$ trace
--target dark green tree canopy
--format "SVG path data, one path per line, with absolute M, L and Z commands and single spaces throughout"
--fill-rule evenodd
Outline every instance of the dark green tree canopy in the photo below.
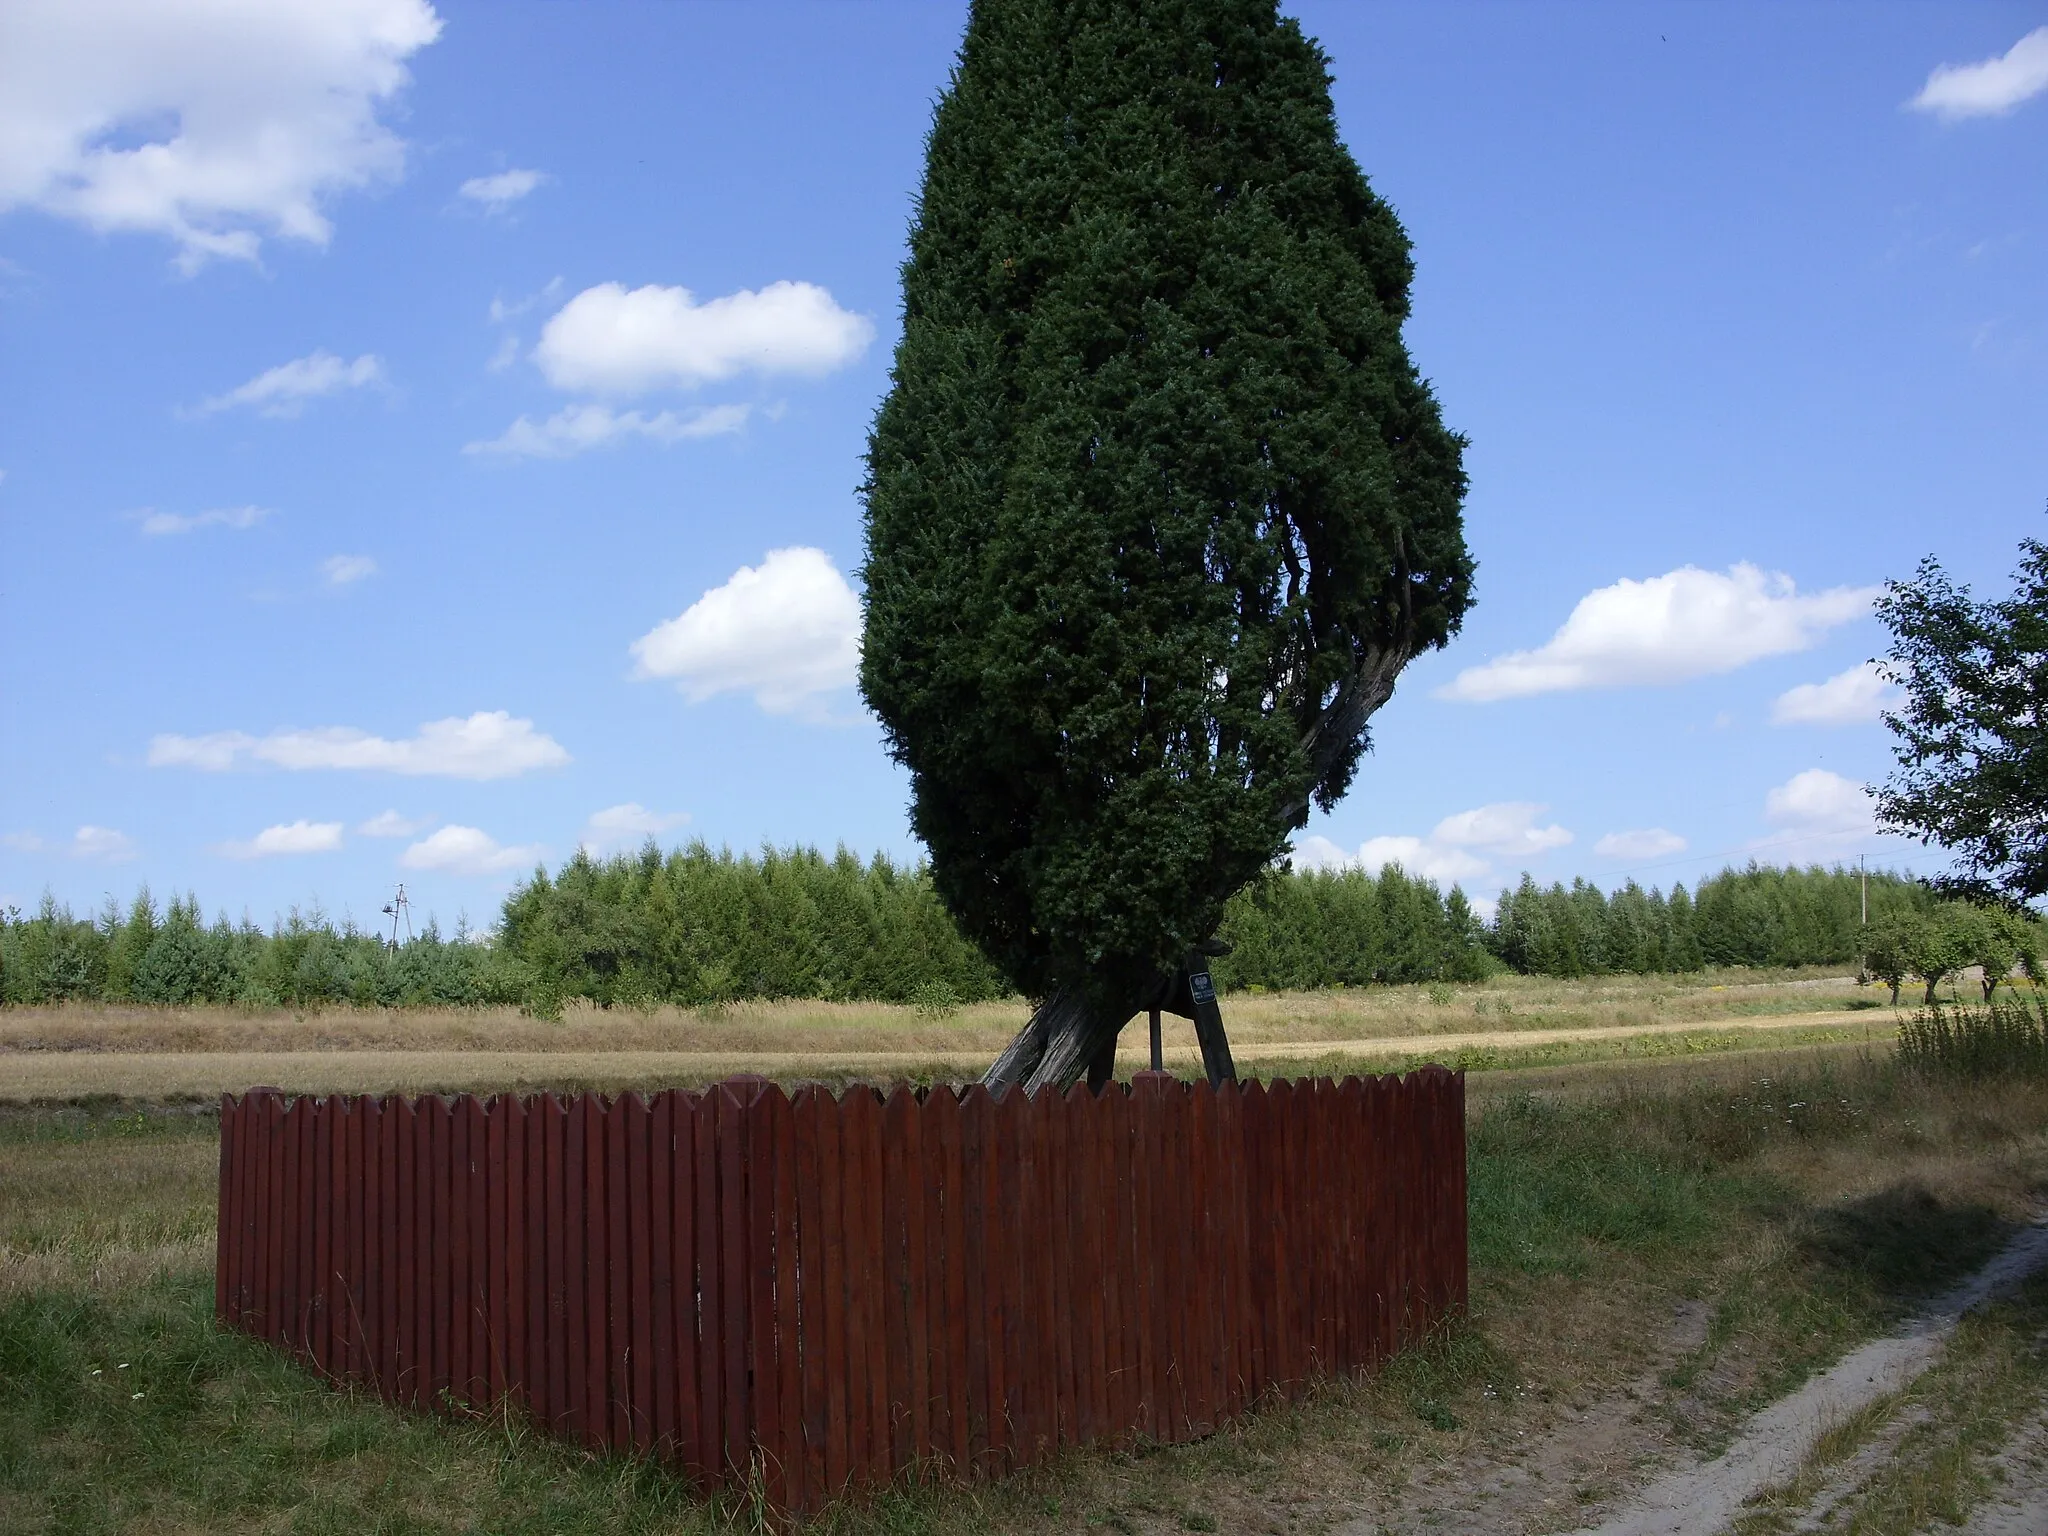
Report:
M 903 283 L 904 330 L 868 454 L 864 693 L 914 782 L 913 818 L 943 898 L 1012 983 L 1033 996 L 1063 985 L 1120 995 L 1213 931 L 1228 897 L 1276 857 L 1309 810 L 1346 792 L 1376 710 L 1407 660 L 1458 631 L 1474 571 L 1461 535 L 1462 447 L 1403 348 L 1411 268 L 1407 235 L 1337 137 L 1324 55 L 1270 0 L 977 0 L 949 89 L 937 109 Z
M 1893 746 L 1900 766 L 1878 793 L 1878 819 L 1888 827 L 1940 845 L 1960 855 L 1960 872 L 1942 883 L 1961 894 L 2019 904 L 2048 896 L 2048 546 L 2026 539 L 2012 597 L 2000 602 L 1977 602 L 1930 557 L 1910 582 L 1890 584 L 1876 611 L 1894 637 L 1883 670 L 1906 690 L 1900 709 L 1884 718 L 1899 740 Z

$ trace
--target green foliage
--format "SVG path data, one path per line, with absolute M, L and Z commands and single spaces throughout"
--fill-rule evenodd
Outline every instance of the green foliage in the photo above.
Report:
M 97 920 L 79 919 L 47 897 L 33 918 L 0 914 L 0 1004 L 25 1005 L 76 999 L 161 1005 L 209 1004 L 251 1007 L 485 1005 L 518 1002 L 529 984 L 523 965 L 497 948 L 471 942 L 467 933 L 447 942 L 432 923 L 416 939 L 394 952 L 377 935 L 294 911 L 267 934 L 249 921 L 234 926 L 223 916 L 206 926 L 195 896 L 175 899 L 159 914 L 146 888 L 124 916 L 110 903 Z
M 1978 1078 L 2048 1074 L 2048 998 L 2037 992 L 2027 996 L 2004 995 L 1981 1007 L 1934 1003 L 1902 1027 L 1896 1049 L 1901 1064 L 1918 1072 Z
M 1375 875 L 1356 870 L 1270 873 L 1231 899 L 1218 933 L 1234 950 L 1213 963 L 1212 974 L 1221 987 L 1301 990 L 1334 986 L 1478 980 L 1498 969 L 1485 947 L 1482 927 L 1458 887 L 1445 898 L 1435 884 L 1390 865 Z
M 1402 345 L 1411 270 L 1406 234 L 1337 138 L 1325 57 L 1269 0 L 978 0 L 934 127 L 903 283 L 904 331 L 869 445 L 862 688 L 913 783 L 913 821 L 947 906 L 1013 987 L 1039 997 L 1059 986 L 1123 996 L 1218 926 L 1227 900 L 1271 862 L 1315 801 L 1332 804 L 1350 784 L 1371 715 L 1410 656 L 1455 634 L 1469 600 L 1472 565 L 1461 538 L 1462 449 Z
M 0 913 L 0 1004 L 37 1004 L 67 1000 L 252 1006 L 513 1006 L 550 1021 L 579 997 L 606 1008 L 673 1004 L 714 1010 L 745 999 L 806 998 L 910 1004 L 931 1018 L 1006 994 L 1003 980 L 953 923 L 925 870 L 802 849 L 738 856 L 697 844 L 665 854 L 653 846 L 602 861 L 582 853 L 514 889 L 487 943 L 465 932 L 446 940 L 434 925 L 394 952 L 377 935 L 294 910 L 266 933 L 250 923 L 204 925 L 192 896 L 158 910 L 145 890 L 125 913 L 112 907 L 85 921 L 47 899 L 33 917 Z M 1853 964 L 1865 944 L 1868 970 L 1886 981 L 1988 963 L 2003 977 L 2015 962 L 2038 969 L 2039 925 L 2005 911 L 1945 902 L 1893 874 L 1870 874 L 1871 926 L 1859 928 L 1860 875 L 1844 869 L 1732 869 L 1701 883 L 1699 897 L 1629 886 L 1609 897 L 1584 882 L 1540 888 L 1530 879 L 1504 895 L 1494 924 L 1482 923 L 1463 894 L 1389 866 L 1379 872 L 1271 870 L 1230 899 L 1218 931 L 1233 947 L 1211 971 L 1222 989 L 1297 990 L 1382 984 L 1430 984 L 1432 999 L 1503 969 L 1560 976 L 1678 972 L 1714 966 Z
M 585 997 L 604 1007 L 657 1002 L 714 1007 L 742 999 L 809 998 L 912 1003 L 940 988 L 954 1003 L 986 1000 L 1003 992 L 994 972 L 952 926 L 924 870 L 902 870 L 880 855 L 866 865 L 842 848 L 833 858 L 805 849 L 738 857 L 697 843 L 664 856 L 650 841 L 638 854 L 598 860 L 579 850 L 552 878 L 542 869 L 506 899 L 498 945 L 536 977 L 530 1010 L 548 1018 L 566 997 Z
M 1956 885 L 1970 894 L 2023 903 L 2048 894 L 2048 741 L 2039 703 L 2048 693 L 2048 545 L 2025 539 L 2014 594 L 2002 602 L 1978 602 L 1930 556 L 1909 583 L 1890 583 L 1876 611 L 1893 636 L 1885 671 L 1906 689 L 1905 702 L 1886 721 L 1898 738 L 1894 748 L 1900 766 L 1877 795 L 1880 822 L 1957 853 L 1963 873 Z
M 1865 938 L 1861 924 L 1862 878 L 1855 870 L 1751 866 L 1702 880 L 1694 895 L 1676 885 L 1668 895 L 1630 883 L 1609 897 L 1584 880 L 1543 889 L 1526 874 L 1518 887 L 1503 894 L 1488 942 L 1499 959 L 1518 972 L 1571 977 L 1618 973 L 1687 972 L 1706 966 L 1784 967 L 1855 962 Z M 1872 872 L 1867 879 L 1873 932 L 1896 913 L 1912 914 L 1933 908 L 1937 899 L 1923 887 L 1893 874 Z

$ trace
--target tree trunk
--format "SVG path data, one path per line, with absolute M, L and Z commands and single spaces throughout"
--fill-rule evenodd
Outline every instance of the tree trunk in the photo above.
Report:
M 1925 1006 L 1931 1009 L 1936 1005 L 1936 989 L 1940 979 L 1938 975 L 1926 978 L 1924 1001 Z
M 1059 988 L 1041 1002 L 1024 1028 L 1003 1051 L 981 1081 L 996 1096 L 1015 1085 L 1029 1092 L 1048 1086 L 1063 1088 L 1087 1073 L 1092 1086 L 1108 1082 L 1118 1033 L 1145 1004 L 1147 994 L 1163 988 L 1163 978 L 1146 994 L 1112 1006 L 1094 1002 L 1073 989 Z

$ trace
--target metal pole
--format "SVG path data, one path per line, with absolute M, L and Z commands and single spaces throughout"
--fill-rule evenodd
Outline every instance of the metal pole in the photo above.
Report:
M 1150 1069 L 1155 1072 L 1163 1070 L 1162 1041 L 1161 1008 L 1155 1007 L 1150 1010 Z

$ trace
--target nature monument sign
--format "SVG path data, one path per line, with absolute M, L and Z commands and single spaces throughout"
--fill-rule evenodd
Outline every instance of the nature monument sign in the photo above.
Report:
M 1462 537 L 1463 450 L 1402 344 L 1412 266 L 1406 233 L 1337 137 L 1326 57 L 1270 0 L 976 0 L 951 84 L 937 107 L 903 281 L 904 328 L 867 454 L 863 692 L 913 781 L 912 815 L 939 891 L 964 929 L 1037 1009 L 986 1077 L 991 1088 L 1057 1086 L 1106 1073 L 1120 1028 L 1140 1011 L 1169 1001 L 1233 894 L 1281 855 L 1313 805 L 1341 798 L 1404 664 L 1455 635 L 1470 600 L 1473 566 Z

